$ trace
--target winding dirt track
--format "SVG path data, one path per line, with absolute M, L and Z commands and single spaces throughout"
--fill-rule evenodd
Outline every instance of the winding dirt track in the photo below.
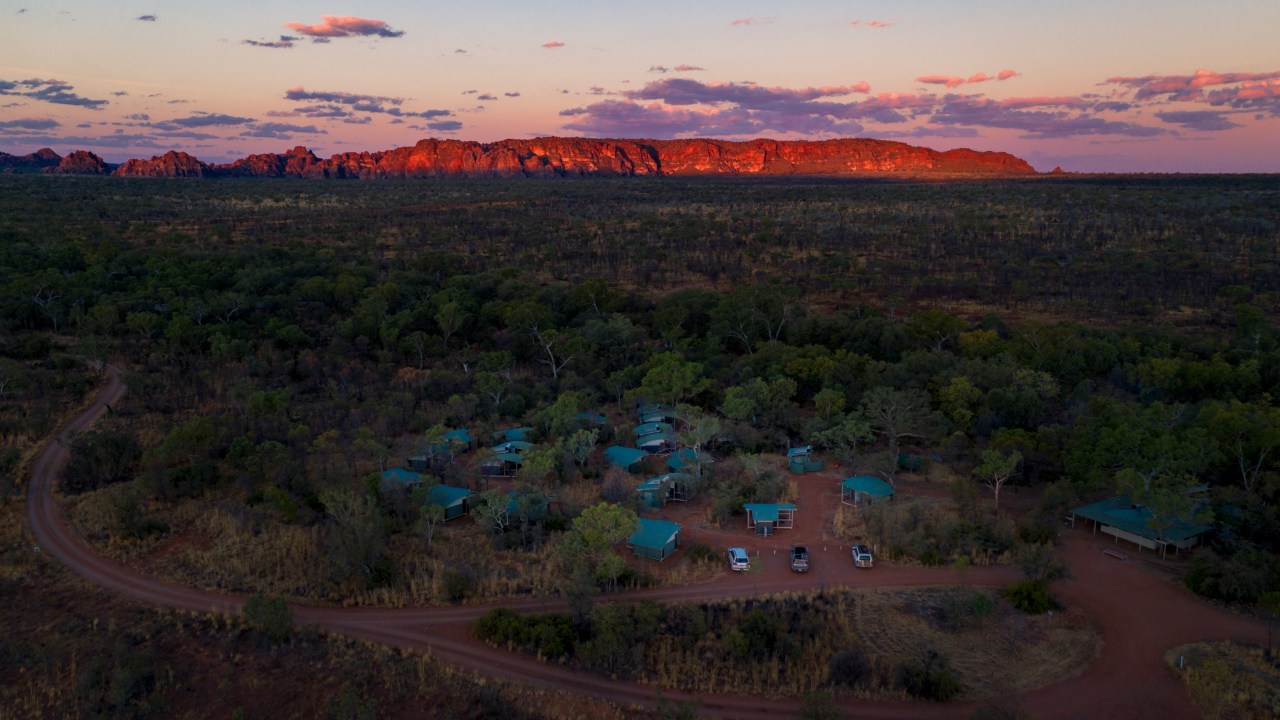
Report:
M 1026 694 L 1020 704 L 1035 718 L 1189 719 L 1200 717 L 1181 682 L 1163 665 L 1165 650 L 1184 643 L 1227 639 L 1259 645 L 1265 640 L 1262 625 L 1207 605 L 1177 583 L 1138 562 L 1122 562 L 1100 552 L 1112 545 L 1081 530 L 1068 531 L 1062 550 L 1074 576 L 1054 586 L 1062 602 L 1085 611 L 1097 625 L 1105 644 L 1099 657 L 1080 675 Z M 655 706 L 658 695 L 653 687 L 586 674 L 490 647 L 469 637 L 469 624 L 494 605 L 461 607 L 389 609 L 292 606 L 297 622 L 355 638 L 428 653 L 441 660 L 488 676 L 608 699 L 624 705 Z M 244 598 L 178 586 L 149 577 L 95 554 L 65 523 L 51 491 L 68 458 L 67 437 L 90 427 L 126 392 L 118 368 L 108 367 L 108 381 L 92 405 L 51 441 L 34 465 L 28 496 L 28 519 L 38 545 L 92 583 L 138 601 L 176 608 L 219 613 L 237 613 Z M 956 579 L 947 569 L 877 567 L 874 572 L 856 572 L 846 563 L 821 563 L 810 573 L 766 572 L 750 579 L 735 574 L 706 584 L 621 593 L 615 598 L 692 601 L 831 586 L 895 586 L 945 584 Z M 798 700 L 684 693 L 665 689 L 661 694 L 668 702 L 695 702 L 706 716 L 767 720 L 798 715 Z M 842 707 L 847 716 L 865 718 L 966 718 L 973 712 L 973 704 L 955 703 L 857 702 Z M 1019 577 L 1012 567 L 970 569 L 965 581 L 975 584 L 1001 585 Z M 562 608 L 559 602 L 524 601 L 501 603 L 520 612 Z

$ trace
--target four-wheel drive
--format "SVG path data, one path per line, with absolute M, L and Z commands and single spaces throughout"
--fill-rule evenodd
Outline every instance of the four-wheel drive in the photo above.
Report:
M 855 566 L 869 568 L 873 566 L 873 556 L 870 548 L 864 545 L 855 545 L 850 549 Z
M 809 554 L 806 547 L 797 545 L 791 548 L 791 557 L 790 566 L 792 571 L 799 572 L 807 572 L 809 569 Z
M 745 572 L 751 569 L 750 560 L 746 549 L 739 547 L 732 547 L 727 550 L 727 555 L 730 567 L 733 571 Z

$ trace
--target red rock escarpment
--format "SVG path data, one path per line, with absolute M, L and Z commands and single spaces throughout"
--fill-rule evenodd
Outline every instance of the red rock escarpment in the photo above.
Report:
M 258 154 L 224 165 L 206 165 L 188 154 L 174 151 L 146 160 L 129 160 L 113 174 L 124 176 L 200 177 L 393 178 L 751 175 L 849 175 L 872 174 L 978 176 L 1030 175 L 1036 172 L 1027 162 L 1007 153 L 961 149 L 942 152 L 897 142 L 866 139 L 842 139 L 815 141 L 759 140 L 736 142 L 709 139 L 643 140 L 546 137 L 484 143 L 456 140 L 425 139 L 414 145 L 385 151 L 342 153 L 323 160 L 301 145 L 283 154 Z

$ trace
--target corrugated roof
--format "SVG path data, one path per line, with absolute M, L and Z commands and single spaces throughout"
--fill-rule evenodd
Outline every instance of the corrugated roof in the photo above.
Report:
M 1212 525 L 1192 523 L 1181 519 L 1174 519 L 1159 532 L 1148 524 L 1153 517 L 1153 513 L 1148 507 L 1135 503 L 1125 494 L 1073 509 L 1071 514 L 1090 519 L 1151 540 L 1159 539 L 1174 542 L 1180 542 L 1204 533 L 1212 529 Z

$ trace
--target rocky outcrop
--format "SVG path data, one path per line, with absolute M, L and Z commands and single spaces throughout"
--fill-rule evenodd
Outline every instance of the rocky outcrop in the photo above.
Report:
M 229 164 L 218 166 L 216 170 L 218 175 L 234 177 L 306 177 L 310 167 L 320 164 L 321 160 L 308 149 L 302 146 L 298 146 L 283 154 L 256 154 Z
M 323 160 L 301 145 L 281 154 L 258 154 L 227 164 L 210 166 L 185 153 L 172 151 L 148 160 L 129 160 L 114 171 L 114 175 L 162 177 L 373 178 L 522 177 L 750 175 L 844 175 L 891 174 L 903 176 L 1006 176 L 1035 174 L 1028 162 L 1007 153 L 961 149 L 942 152 L 897 142 L 866 139 L 840 139 L 817 141 L 756 140 L 738 143 L 711 139 L 643 140 L 546 137 L 485 143 L 457 140 L 425 139 L 414 145 L 385 151 L 342 153 Z
M 184 152 L 170 151 L 160 156 L 153 156 L 150 160 L 130 159 L 120 166 L 111 174 L 118 176 L 131 177 L 169 177 L 182 178 L 211 177 L 215 175 L 211 166 Z
M 528 140 L 507 140 L 486 144 L 466 141 L 426 139 L 413 146 L 375 153 L 348 153 L 309 163 L 287 174 L 298 177 L 355 178 L 526 177 L 673 175 L 840 175 L 882 173 L 913 175 L 1024 175 L 1036 172 L 1027 162 L 1008 154 L 967 150 L 938 151 L 895 142 L 855 139 L 819 141 L 787 141 L 763 140 L 736 142 L 713 140 L 609 140 L 553 137 Z M 231 164 L 243 173 L 240 162 Z
M 58 165 L 45 171 L 56 174 L 92 175 L 105 175 L 110 173 L 111 169 L 102 158 L 92 152 L 77 150 L 62 158 Z
M 0 151 L 0 172 L 9 173 L 34 173 L 43 172 L 49 168 L 57 167 L 63 158 L 50 148 L 43 148 L 35 152 L 22 156 L 17 156 L 6 153 Z

